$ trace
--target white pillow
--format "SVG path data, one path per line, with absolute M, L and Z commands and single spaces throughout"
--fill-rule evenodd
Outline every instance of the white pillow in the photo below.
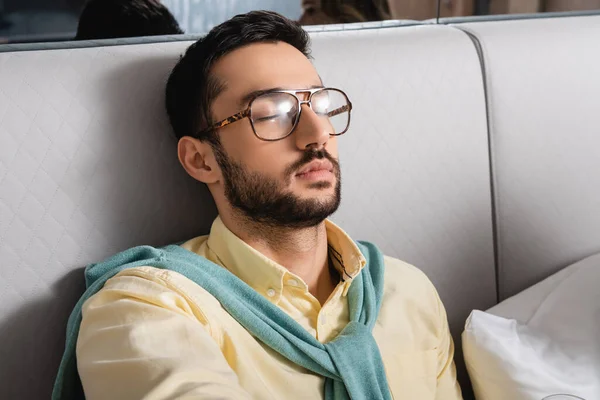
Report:
M 474 310 L 468 319 L 462 337 L 465 360 L 477 400 L 540 400 L 552 394 L 572 394 L 588 400 L 600 400 L 600 253 L 571 266 L 544 281 L 500 304 L 487 312 Z

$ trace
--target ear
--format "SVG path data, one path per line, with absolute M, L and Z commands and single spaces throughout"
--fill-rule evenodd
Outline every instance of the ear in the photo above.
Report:
M 210 144 L 188 136 L 180 138 L 178 145 L 178 157 L 181 164 L 188 174 L 195 179 L 206 184 L 211 184 L 220 180 L 220 171 Z

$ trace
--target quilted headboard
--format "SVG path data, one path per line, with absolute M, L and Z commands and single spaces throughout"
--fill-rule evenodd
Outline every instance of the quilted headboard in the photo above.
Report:
M 563 268 L 600 250 L 600 118 L 598 97 L 600 92 L 600 15 L 459 24 L 455 26 L 472 34 L 481 50 L 482 60 L 485 65 L 489 114 L 497 234 L 499 293 L 501 300 L 512 296 Z
M 82 267 L 129 246 L 140 244 L 161 245 L 207 232 L 216 210 L 205 188 L 187 177 L 176 161 L 175 146 L 163 108 L 163 91 L 167 73 L 190 42 L 172 42 L 0 53 L 0 398 L 48 398 L 62 349 L 67 316 L 83 288 Z M 334 217 L 353 237 L 377 242 L 387 254 L 415 264 L 434 281 L 446 306 L 457 345 L 464 322 L 472 308 L 486 309 L 496 303 L 485 101 L 478 54 L 467 34 L 451 27 L 427 25 L 376 29 L 313 32 L 313 56 L 326 83 L 344 88 L 355 105 L 351 130 L 339 141 L 344 181 L 342 207 Z

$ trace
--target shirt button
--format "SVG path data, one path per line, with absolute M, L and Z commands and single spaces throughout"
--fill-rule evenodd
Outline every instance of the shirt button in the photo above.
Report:
M 267 291 L 267 295 L 270 297 L 274 297 L 275 295 L 275 290 L 271 289 L 268 289 Z
M 294 287 L 298 286 L 298 281 L 294 279 L 290 279 L 286 282 L 291 286 L 295 286 Z

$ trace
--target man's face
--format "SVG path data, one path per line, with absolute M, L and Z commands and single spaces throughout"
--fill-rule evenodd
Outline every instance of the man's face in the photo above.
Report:
M 301 117 L 293 133 L 284 139 L 269 142 L 257 138 L 247 118 L 219 129 L 217 133 L 221 144 L 213 149 L 222 174 L 218 184 L 230 206 L 249 219 L 268 225 L 295 228 L 315 226 L 334 212 L 339 207 L 341 185 L 336 138 L 331 136 L 332 130 L 331 124 L 319 117 L 306 105 L 302 105 Z M 306 89 L 322 86 L 319 76 L 310 61 L 300 52 L 292 46 L 282 42 L 252 44 L 236 50 L 220 59 L 211 71 L 227 88 L 213 101 L 212 112 L 214 120 L 221 120 L 239 112 L 249 105 L 242 100 L 249 94 L 258 90 L 283 89 Z M 307 100 L 308 93 L 299 93 L 300 100 Z

